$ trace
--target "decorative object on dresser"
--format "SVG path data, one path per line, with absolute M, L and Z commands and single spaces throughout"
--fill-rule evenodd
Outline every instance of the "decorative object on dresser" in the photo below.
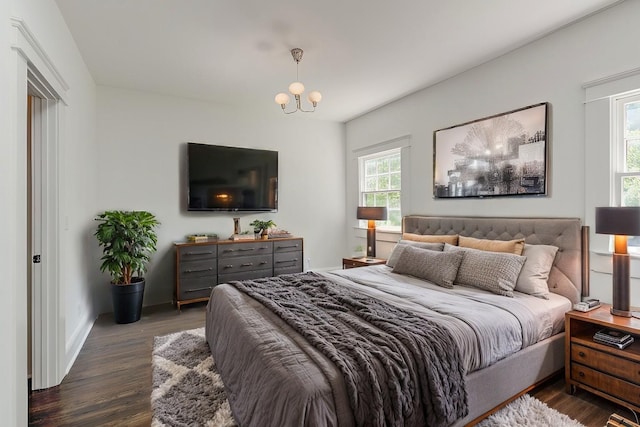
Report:
M 269 229 L 277 225 L 271 220 L 256 220 L 258 219 L 252 221 L 249 225 L 253 227 L 256 238 L 259 233 L 263 239 L 267 239 L 269 234 Z
M 176 242 L 176 276 L 174 300 L 178 309 L 183 305 L 208 300 L 213 288 L 218 284 L 234 280 L 252 279 L 301 272 L 303 268 L 303 238 L 291 238 L 260 240 L 223 240 L 203 242 Z
M 632 342 L 623 350 L 612 342 L 616 339 L 625 340 L 624 336 L 631 336 L 627 340 L 632 339 L 640 334 L 640 319 L 624 317 L 611 314 L 611 305 L 603 304 L 598 308 L 588 312 L 570 311 L 565 314 L 565 377 L 566 391 L 571 394 L 578 388 L 591 392 L 635 411 L 640 411 L 640 342 Z M 599 342 L 603 336 L 608 336 L 607 343 Z M 604 330 L 613 332 L 607 334 Z
M 375 220 L 387 220 L 387 207 L 357 207 L 357 218 L 360 219 L 368 220 L 367 237 L 367 258 L 376 258 L 376 241 Z
M 627 236 L 640 236 L 640 207 L 596 207 L 596 233 L 614 235 L 613 270 L 613 297 L 611 313 L 617 316 L 630 317 L 634 315 L 630 307 L 630 288 L 629 283 L 630 263 L 627 248 Z
M 376 265 L 386 264 L 387 261 L 385 259 L 375 258 L 362 257 L 358 258 L 342 258 L 343 269 L 362 267 Z
M 99 269 L 103 272 L 108 271 L 111 276 L 111 290 L 115 323 L 133 323 L 140 319 L 143 301 L 145 282 L 143 275 L 152 254 L 156 251 L 157 239 L 155 228 L 160 224 L 154 215 L 145 211 L 122 211 L 115 210 L 103 212 L 94 219 L 100 222 L 94 234 L 103 250 L 102 263 Z
M 211 234 L 201 233 L 199 234 L 191 234 L 186 236 L 187 241 L 192 242 L 199 242 L 214 241 L 218 239 L 218 238 L 217 234 Z

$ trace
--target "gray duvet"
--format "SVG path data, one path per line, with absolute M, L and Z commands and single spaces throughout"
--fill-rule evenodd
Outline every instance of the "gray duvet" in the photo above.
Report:
M 336 284 L 328 278 L 311 272 L 229 284 L 258 301 L 282 319 L 332 362 L 342 373 L 355 423 L 364 426 L 418 425 L 445 426 L 467 414 L 467 398 L 464 386 L 464 370 L 459 349 L 446 327 L 434 321 Z
M 351 408 L 351 395 L 343 374 L 332 360 L 316 348 L 300 333 L 257 300 L 229 285 L 216 286 L 207 308 L 206 336 L 225 386 L 235 418 L 241 426 L 356 426 L 356 415 Z M 385 266 L 343 270 L 322 274 L 348 289 L 354 289 L 427 319 L 447 319 L 445 328 L 462 350 L 463 366 L 468 372 L 487 366 L 558 331 L 570 302 L 556 295 L 549 301 L 522 295 L 512 298 L 500 297 L 471 289 L 461 289 L 449 291 L 422 281 L 394 274 Z

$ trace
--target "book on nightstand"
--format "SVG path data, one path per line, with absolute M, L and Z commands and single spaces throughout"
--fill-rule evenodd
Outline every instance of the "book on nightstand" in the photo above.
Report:
M 621 331 L 610 329 L 601 329 L 594 334 L 593 339 L 596 342 L 607 345 L 616 347 L 620 349 L 624 349 L 632 343 L 634 342 L 634 338 L 629 334 Z
M 636 423 L 625 418 L 619 415 L 614 413 L 609 418 L 607 422 L 606 427 L 640 427 L 640 424 Z

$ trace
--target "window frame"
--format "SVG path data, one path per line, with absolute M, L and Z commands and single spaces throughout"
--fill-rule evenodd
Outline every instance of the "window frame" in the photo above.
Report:
M 625 122 L 624 105 L 633 102 L 640 102 L 640 90 L 618 96 L 612 98 L 612 138 L 614 142 L 613 146 L 614 156 L 613 185 L 614 202 L 616 206 L 623 206 L 623 187 L 622 182 L 625 177 L 636 177 L 640 179 L 640 170 L 633 172 L 626 172 L 626 151 Z
M 358 206 L 366 206 L 365 201 L 366 194 L 376 194 L 398 192 L 400 209 L 393 209 L 389 207 L 389 199 L 387 196 L 387 206 L 388 218 L 391 212 L 397 210 L 400 218 L 400 224 L 397 225 L 389 224 L 389 220 L 383 221 L 376 221 L 376 227 L 381 230 L 396 231 L 400 231 L 401 227 L 402 209 L 402 199 L 403 177 L 402 147 L 396 147 L 362 155 L 357 157 L 358 165 Z M 369 161 L 395 157 L 399 156 L 400 168 L 400 189 L 394 189 L 367 191 L 365 190 L 367 177 L 366 172 L 365 162 Z M 366 220 L 360 220 L 359 226 L 366 229 Z M 387 172 L 390 176 L 391 171 Z
M 626 118 L 624 109 L 626 104 L 632 102 L 636 102 L 640 103 L 640 90 L 637 90 L 611 97 L 611 131 L 613 164 L 612 171 L 612 188 L 614 206 L 624 206 L 623 187 L 623 179 L 629 177 L 635 177 L 640 179 L 640 170 L 633 172 L 628 172 L 626 169 L 627 140 L 625 133 Z M 628 250 L 629 254 L 640 255 L 640 236 L 629 236 L 628 241 Z M 613 248 L 613 238 L 610 238 L 609 246 L 610 250 Z

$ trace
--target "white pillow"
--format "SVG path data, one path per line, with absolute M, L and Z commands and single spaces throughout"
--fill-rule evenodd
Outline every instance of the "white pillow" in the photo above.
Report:
M 547 245 L 533 245 L 525 244 L 522 256 L 526 256 L 526 260 L 523 266 L 517 281 L 515 289 L 517 291 L 541 298 L 548 299 L 549 292 L 548 283 L 549 274 L 559 247 Z

